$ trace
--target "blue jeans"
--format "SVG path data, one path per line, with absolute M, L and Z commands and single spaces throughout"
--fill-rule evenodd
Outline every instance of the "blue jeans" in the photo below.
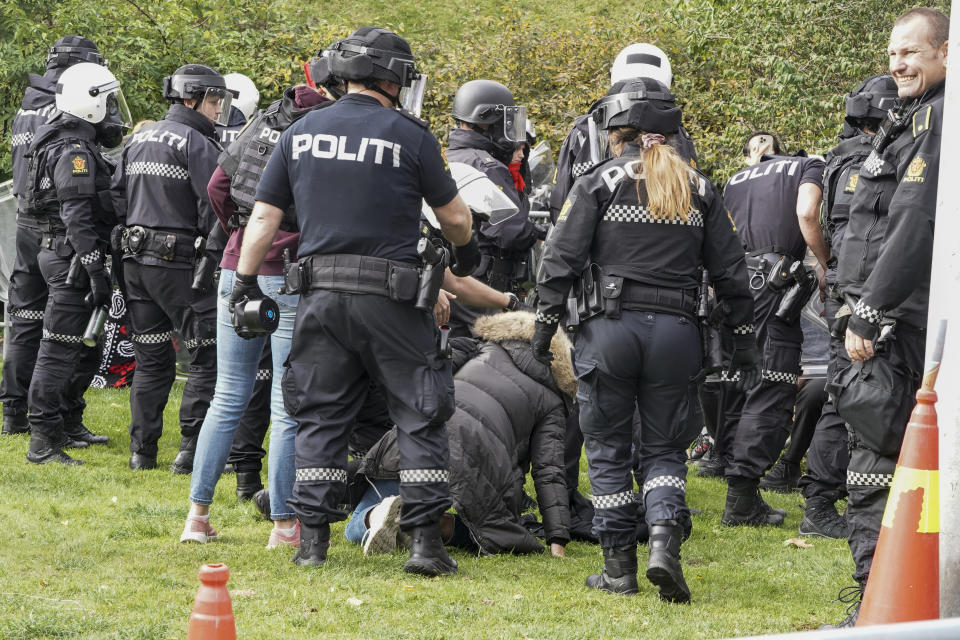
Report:
M 219 286 L 217 340 L 217 378 L 214 396 L 200 431 L 191 479 L 190 500 L 199 505 L 211 505 L 216 484 L 222 472 L 231 448 L 234 433 L 245 411 L 253 390 L 259 362 L 267 336 L 246 340 L 236 335 L 229 310 L 229 297 L 234 287 L 235 271 L 221 270 Z M 299 295 L 280 295 L 276 293 L 283 283 L 282 276 L 261 276 L 257 278 L 261 289 L 276 301 L 280 310 L 279 328 L 270 336 L 274 370 L 271 392 L 271 427 L 268 462 L 268 488 L 270 496 L 271 520 L 291 519 L 296 515 L 286 504 L 292 493 L 295 474 L 295 438 L 297 425 L 284 408 L 281 384 L 283 369 L 290 349 Z
M 353 512 L 345 528 L 344 535 L 347 540 L 356 544 L 362 544 L 363 538 L 367 531 L 366 514 L 387 497 L 399 495 L 399 481 L 393 480 L 376 480 L 366 491 Z

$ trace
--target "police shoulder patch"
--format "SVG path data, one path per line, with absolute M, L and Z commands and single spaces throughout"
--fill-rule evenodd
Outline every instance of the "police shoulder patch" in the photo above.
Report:
M 573 205 L 576 201 L 577 197 L 576 195 L 570 195 L 563 205 L 559 213 L 557 221 L 558 223 L 566 220 Z
M 852 172 L 844 189 L 844 193 L 854 193 L 859 179 L 859 173 Z
M 72 174 L 76 176 L 84 176 L 89 175 L 89 166 L 86 154 L 78 153 L 74 153 L 70 159 L 72 170 Z
M 912 128 L 914 139 L 922 133 L 929 130 L 933 106 L 929 104 L 926 108 L 921 110 L 914 114 L 912 124 Z
M 912 160 L 908 166 L 905 174 L 902 180 L 903 183 L 921 183 L 925 182 L 926 174 L 929 163 L 923 154 L 917 154 Z

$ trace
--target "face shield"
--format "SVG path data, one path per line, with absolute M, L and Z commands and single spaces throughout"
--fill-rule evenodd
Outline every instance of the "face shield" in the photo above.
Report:
M 199 111 L 212 120 L 217 125 L 228 126 L 232 102 L 234 95 L 230 90 L 223 87 L 206 87 L 201 102 L 194 106 L 195 110 Z
M 541 141 L 534 146 L 531 150 L 528 157 L 528 161 L 531 177 L 531 182 L 534 187 L 551 182 L 555 171 L 555 164 L 551 148 L 546 141 Z
M 512 142 L 526 142 L 526 127 L 527 123 L 526 112 L 526 106 L 521 105 L 503 107 L 503 124 L 504 138 Z
M 492 225 L 498 225 L 517 214 L 519 210 L 516 204 L 494 183 L 482 172 L 464 163 L 450 162 L 450 172 L 456 182 L 460 196 L 472 211 Z
M 428 76 L 424 74 L 416 74 L 416 76 L 409 86 L 402 88 L 399 95 L 399 102 L 401 107 L 408 112 L 419 117 L 421 112 L 424 98 L 428 82 Z

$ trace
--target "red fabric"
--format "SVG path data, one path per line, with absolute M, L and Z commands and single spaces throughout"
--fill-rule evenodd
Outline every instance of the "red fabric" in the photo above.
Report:
M 298 109 L 306 109 L 321 104 L 329 99 L 319 93 L 315 90 L 305 85 L 298 85 L 294 88 L 295 94 L 294 102 Z
M 508 166 L 510 172 L 513 178 L 516 189 L 521 194 L 524 192 L 526 185 L 521 173 L 521 168 L 522 162 L 518 161 L 519 162 L 511 162 Z

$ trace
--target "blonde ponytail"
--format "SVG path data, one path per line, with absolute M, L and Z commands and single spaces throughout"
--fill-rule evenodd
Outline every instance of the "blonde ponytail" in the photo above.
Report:
M 673 148 L 665 144 L 655 144 L 643 150 L 641 160 L 647 195 L 646 207 L 654 218 L 672 220 L 680 218 L 684 221 L 688 221 L 691 208 L 691 168 L 677 153 Z M 637 184 L 638 201 L 641 200 L 639 178 Z

